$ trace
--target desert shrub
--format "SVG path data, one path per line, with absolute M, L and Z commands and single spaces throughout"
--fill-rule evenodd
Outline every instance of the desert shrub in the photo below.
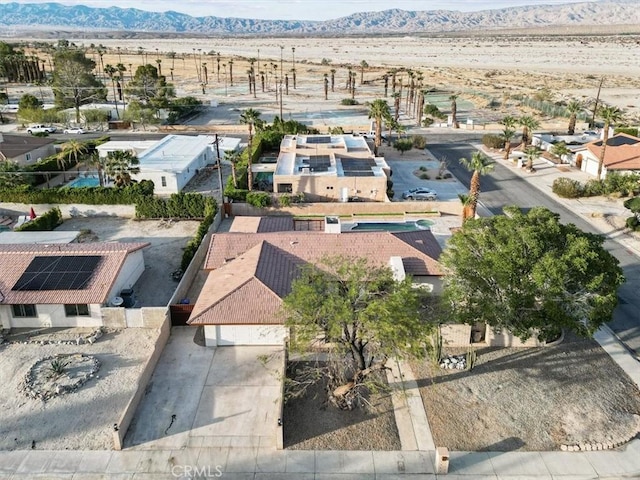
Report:
M 496 149 L 504 148 L 504 139 L 497 135 L 487 134 L 482 137 L 482 144 L 488 148 Z
M 434 119 L 429 117 L 427 117 L 422 120 L 422 124 L 424 127 L 428 127 L 432 125 L 434 123 Z
M 216 212 L 212 211 L 206 215 L 200 224 L 193 238 L 189 241 L 184 250 L 181 262 L 181 270 L 186 271 L 202 241 L 207 233 L 214 219 Z
M 614 134 L 623 133 L 636 137 L 638 137 L 639 130 L 638 128 L 630 127 L 619 127 L 614 129 Z
M 426 140 L 425 136 L 421 135 L 413 135 L 411 138 L 413 143 L 413 147 L 417 149 L 424 149 L 426 146 Z
M 246 202 L 256 207 L 263 208 L 271 205 L 271 195 L 266 192 L 257 192 L 251 191 L 246 194 Z
M 596 179 L 591 179 L 586 182 L 582 189 L 582 196 L 590 197 L 593 196 L 597 196 L 605 194 L 605 186 L 604 182 L 601 182 Z
M 281 207 L 287 207 L 291 206 L 292 202 L 291 195 L 289 194 L 284 194 L 278 197 L 278 202 Z
M 106 204 L 110 205 L 123 204 L 136 204 L 146 196 L 153 195 L 153 189 L 154 185 L 152 181 L 145 180 L 120 188 L 100 187 L 62 188 L 37 189 L 27 186 L 21 186 L 17 188 L 0 190 L 0 197 L 6 202 L 33 204 L 70 204 L 74 203 L 96 205 Z
M 564 198 L 579 198 L 582 194 L 582 187 L 580 182 L 565 177 L 562 177 L 555 179 L 552 185 L 552 191 L 557 195 Z
M 340 103 L 341 105 L 346 106 L 350 106 L 359 105 L 359 103 L 357 100 L 350 98 L 345 98 L 340 101 Z
M 401 155 L 406 151 L 412 150 L 413 146 L 413 142 L 411 139 L 405 138 L 403 139 L 399 139 L 394 142 L 393 146 L 396 150 L 400 151 Z
M 630 210 L 635 213 L 636 212 L 640 212 L 640 197 L 636 197 L 628 199 L 623 203 L 624 207 Z
M 430 177 L 428 173 L 424 172 L 426 173 L 421 173 L 419 177 L 421 179 L 425 180 L 429 180 Z
M 427 167 L 425 166 L 420 166 L 419 169 L 419 171 L 424 172 L 428 171 L 427 170 Z
M 611 172 L 606 177 L 604 181 L 605 187 L 605 193 L 609 194 L 618 193 L 622 196 L 627 196 L 635 194 L 640 189 L 640 175 L 634 174 L 623 174 L 616 172 Z
M 627 228 L 629 228 L 633 230 L 637 230 L 640 224 L 636 216 L 632 216 L 627 218 L 625 223 L 626 223 Z
M 63 223 L 62 216 L 60 209 L 55 207 L 43 214 L 15 229 L 18 231 L 51 231 Z
M 197 193 L 179 193 L 171 195 L 169 198 L 147 197 L 143 198 L 136 204 L 136 218 L 203 218 L 210 214 L 214 214 L 217 209 L 217 203 L 214 198 L 204 196 Z

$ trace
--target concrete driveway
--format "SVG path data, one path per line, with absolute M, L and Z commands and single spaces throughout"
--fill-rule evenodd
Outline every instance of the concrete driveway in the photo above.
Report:
M 125 438 L 125 446 L 140 449 L 178 449 L 186 447 L 258 447 L 275 448 L 281 389 L 281 381 L 284 375 L 283 348 L 275 347 L 250 346 L 214 348 L 201 346 L 194 343 L 195 327 L 173 327 L 170 339 L 157 366 L 146 394 L 136 412 L 134 420 Z

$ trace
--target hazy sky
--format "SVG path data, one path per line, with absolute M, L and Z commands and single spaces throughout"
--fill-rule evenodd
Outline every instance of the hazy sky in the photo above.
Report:
M 497 9 L 505 7 L 541 4 L 545 5 L 575 3 L 583 0 L 443 0 L 300 0 L 60 0 L 56 3 L 68 5 L 85 5 L 97 7 L 105 7 L 116 6 L 124 8 L 135 8 L 152 11 L 162 11 L 173 10 L 196 16 L 208 16 L 295 20 L 325 20 L 344 16 L 357 12 L 386 10 L 392 8 L 407 10 L 435 10 L 439 9 L 465 11 L 474 11 L 488 9 Z M 13 1 L 20 3 L 44 3 L 57 0 L 0 0 L 0 3 L 9 3 Z

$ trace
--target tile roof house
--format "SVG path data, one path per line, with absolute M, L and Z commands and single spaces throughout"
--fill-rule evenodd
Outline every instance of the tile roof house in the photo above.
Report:
M 98 243 L 42 244 L 0 244 L 0 323 L 3 328 L 30 327 L 101 326 L 103 322 L 100 307 L 112 304 L 112 300 L 124 289 L 131 289 L 145 269 L 142 250 L 149 243 Z
M 283 299 L 290 291 L 292 282 L 296 277 L 300 266 L 307 263 L 316 263 L 326 256 L 365 257 L 375 266 L 391 265 L 397 275 L 411 274 L 416 283 L 428 284 L 439 290 L 442 269 L 437 259 L 442 251 L 433 234 L 427 230 L 409 232 L 373 232 L 327 233 L 320 231 L 280 231 L 264 233 L 225 233 L 213 235 L 203 269 L 210 271 L 188 322 L 191 325 L 204 325 L 206 345 L 282 344 L 287 335 L 287 330 L 279 314 Z
M 0 161 L 9 161 L 18 163 L 20 165 L 31 165 L 42 159 L 55 153 L 54 144 L 55 140 L 50 138 L 21 135 L 13 135 L 4 133 L 0 133 Z
M 606 177 L 607 173 L 613 171 L 621 173 L 640 173 L 640 138 L 635 137 L 624 133 L 619 133 L 609 138 L 607 144 L 602 172 L 602 178 Z M 602 150 L 603 140 L 601 139 L 586 144 L 586 150 L 583 154 L 581 169 L 586 172 L 595 176 L 597 175 L 598 164 Z

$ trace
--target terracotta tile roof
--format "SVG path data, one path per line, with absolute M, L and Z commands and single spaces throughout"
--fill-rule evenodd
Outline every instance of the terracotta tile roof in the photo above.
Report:
M 294 222 L 293 217 L 285 216 L 269 216 L 267 217 L 261 217 L 257 231 L 257 233 L 279 232 L 282 231 L 294 231 Z
M 226 233 L 213 235 L 205 266 L 210 272 L 194 307 L 189 324 L 195 325 L 218 324 L 283 324 L 279 312 L 282 300 L 290 291 L 292 280 L 296 277 L 299 267 L 308 262 L 314 263 L 329 255 L 342 255 L 346 257 L 367 257 L 374 265 L 387 265 L 391 256 L 401 256 L 406 272 L 413 275 L 442 275 L 442 269 L 437 260 L 441 252 L 440 247 L 430 231 L 394 233 L 390 232 L 367 232 L 332 234 L 321 232 L 283 232 L 263 234 Z
M 128 254 L 148 246 L 150 243 L 125 243 L 113 242 L 107 243 L 98 242 L 78 244 L 6 244 L 0 245 L 0 292 L 4 297 L 3 304 L 99 304 L 104 303 L 121 269 Z M 79 255 L 98 255 L 102 257 L 85 289 L 73 290 L 14 291 L 12 289 L 35 257 L 50 256 L 76 256 Z
M 226 233 L 213 235 L 211 241 L 204 268 L 206 270 L 213 270 L 232 260 L 261 242 L 265 241 L 307 262 L 316 262 L 325 256 L 338 255 L 349 257 L 366 257 L 376 265 L 387 265 L 391 256 L 402 256 L 406 272 L 413 275 L 442 275 L 442 269 L 437 259 L 442 251 L 430 230 L 422 230 L 413 232 L 354 232 L 335 234 L 311 231 L 281 232 L 258 234 Z
M 640 170 L 640 138 L 635 137 L 624 133 L 620 133 L 608 139 L 605 155 L 604 164 L 607 170 Z M 598 140 L 587 144 L 587 148 L 596 158 L 600 158 L 603 141 Z

